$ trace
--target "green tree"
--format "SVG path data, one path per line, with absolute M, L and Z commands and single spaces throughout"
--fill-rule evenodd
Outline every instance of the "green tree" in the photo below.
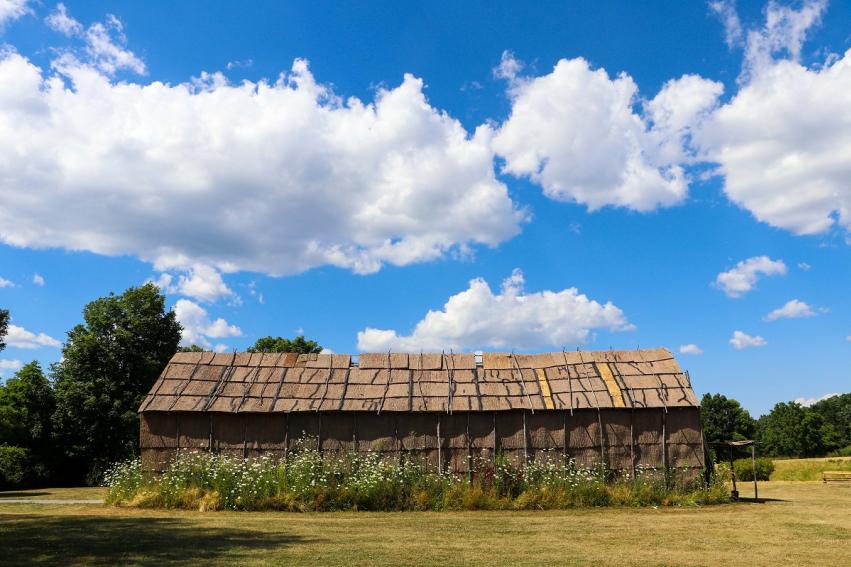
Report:
M 165 298 L 153 283 L 131 288 L 120 295 L 111 294 L 91 302 L 83 309 L 84 322 L 68 332 L 68 339 L 63 349 L 63 359 L 53 367 L 56 398 L 54 421 L 58 448 L 63 451 L 67 461 L 63 471 L 74 480 L 94 480 L 112 462 L 126 458 L 138 452 L 139 421 L 137 411 L 142 400 L 177 349 L 182 329 L 173 312 L 165 310 Z
M 51 386 L 38 362 L 34 361 L 23 367 L 0 388 L 0 443 L 36 449 L 46 447 L 50 444 L 51 419 L 55 403 Z
M 769 414 L 763 416 L 757 421 L 758 438 L 763 453 L 770 456 L 804 457 L 821 455 L 825 451 L 823 439 L 824 418 L 820 415 L 794 402 L 776 404 Z
M 4 350 L 6 344 L 4 340 L 8 330 L 9 312 L 8 310 L 0 309 L 0 351 Z
M 270 336 L 261 338 L 256 341 L 254 345 L 248 348 L 248 352 L 268 353 L 283 352 L 299 353 L 303 354 L 318 353 L 322 351 L 322 347 L 317 342 L 310 340 L 306 340 L 302 334 L 291 340 L 280 337 L 274 337 Z
M 14 446 L 26 449 L 31 457 L 31 480 L 45 480 L 53 463 L 52 424 L 52 416 L 55 406 L 54 394 L 50 384 L 38 362 L 33 361 L 22 368 L 0 388 L 0 445 Z
M 186 347 L 181 347 L 177 350 L 180 352 L 209 352 L 209 349 L 205 349 L 202 347 L 195 344 L 191 344 L 190 346 Z
M 845 447 L 851 446 L 851 393 L 841 394 L 820 401 L 812 405 L 808 410 L 822 416 L 824 423 L 822 434 L 825 451 L 831 451 Z
M 736 399 L 730 399 L 720 394 L 710 394 L 706 393 L 701 400 L 701 415 L 703 422 L 704 430 L 708 443 L 715 443 L 733 439 L 733 440 L 752 439 L 755 431 L 755 421 Z

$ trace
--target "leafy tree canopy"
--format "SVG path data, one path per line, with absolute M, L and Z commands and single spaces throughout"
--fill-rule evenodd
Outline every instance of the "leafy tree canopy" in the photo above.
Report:
M 208 352 L 209 350 L 195 344 L 185 347 L 181 347 L 177 350 L 180 352 Z
M 6 345 L 4 339 L 6 335 L 8 330 L 9 312 L 8 310 L 0 309 L 0 352 L 4 349 Z
M 825 424 L 822 416 L 805 408 L 796 402 L 777 403 L 768 415 L 761 416 L 757 423 L 758 437 L 762 453 L 772 456 L 803 457 L 814 456 L 824 454 L 824 446 L 822 440 L 822 429 Z
M 90 302 L 83 310 L 84 322 L 68 332 L 68 339 L 63 349 L 63 359 L 53 367 L 57 405 L 54 420 L 58 443 L 68 459 L 69 474 L 97 474 L 112 462 L 127 458 L 137 452 L 139 431 L 138 406 L 176 350 L 181 336 L 181 327 L 172 311 L 165 311 L 165 298 L 154 284 L 130 288 L 120 295 L 113 294 Z
M 823 428 L 825 450 L 830 451 L 851 446 L 851 392 L 819 401 L 810 407 L 809 411 L 819 414 L 823 419 L 825 424 Z
M 36 451 L 46 450 L 50 446 L 51 420 L 55 403 L 52 389 L 38 362 L 33 361 L 22 368 L 0 388 L 0 444 L 30 448 Z
M 248 348 L 248 352 L 268 353 L 283 352 L 289 352 L 305 354 L 322 352 L 322 348 L 317 342 L 310 340 L 306 340 L 303 335 L 299 335 L 292 340 L 280 337 L 274 337 L 270 336 L 261 338 L 256 341 L 254 345 Z
M 731 440 L 753 439 L 755 430 L 755 421 L 737 400 L 728 398 L 720 394 L 710 394 L 706 393 L 701 400 L 701 416 L 703 421 L 705 434 L 708 442 L 713 443 Z

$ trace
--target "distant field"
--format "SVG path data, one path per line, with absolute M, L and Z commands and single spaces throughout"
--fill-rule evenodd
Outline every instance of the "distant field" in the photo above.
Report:
M 585 509 L 551 512 L 502 512 L 318 513 L 314 514 L 215 512 L 209 513 L 109 508 L 100 506 L 4 504 L 0 495 L 0 546 L 3 564 L 175 564 L 338 565 L 352 566 L 385 564 L 426 565 L 580 565 L 741 565 L 847 565 L 851 550 L 851 487 L 817 482 L 769 482 L 760 484 L 760 495 L 773 500 L 762 504 L 744 503 L 685 509 Z M 93 489 L 64 489 L 78 499 L 97 497 Z M 750 483 L 742 483 L 742 496 L 749 496 Z M 55 499 L 58 492 L 43 490 Z
M 786 459 L 774 460 L 776 469 L 769 478 L 773 481 L 811 481 L 822 480 L 822 471 L 851 471 L 851 457 L 830 457 L 826 458 L 800 459 Z

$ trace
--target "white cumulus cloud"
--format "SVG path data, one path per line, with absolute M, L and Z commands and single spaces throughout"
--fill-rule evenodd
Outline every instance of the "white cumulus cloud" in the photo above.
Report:
M 14 287 L 14 283 L 10 280 L 4 278 L 0 276 L 0 289 L 4 288 L 13 287 Z
M 43 70 L 18 53 L 7 51 L 0 58 L 0 242 L 25 247 L 56 247 L 112 255 L 129 254 L 154 263 L 159 271 L 202 264 L 226 271 L 249 270 L 275 275 L 293 274 L 327 264 L 363 273 L 375 272 L 384 264 L 402 265 L 433 260 L 455 252 L 467 253 L 473 245 L 494 246 L 516 235 L 528 214 L 517 208 L 494 172 L 489 129 L 483 126 L 470 134 L 457 120 L 427 103 L 423 81 L 407 74 L 397 87 L 379 90 L 373 103 L 341 98 L 315 80 L 305 60 L 295 60 L 291 71 L 272 82 L 229 84 L 222 74 L 207 75 L 190 84 L 114 82 L 93 64 L 60 65 L 57 72 Z
M 67 52 L 54 64 L 59 67 L 74 67 L 79 65 L 78 55 L 84 56 L 82 61 L 111 76 L 120 70 L 126 69 L 141 75 L 146 73 L 145 62 L 126 47 L 127 39 L 123 31 L 123 24 L 116 16 L 108 14 L 103 22 L 95 22 L 87 28 L 70 15 L 65 5 L 59 2 L 54 11 L 45 18 L 45 23 L 54 30 L 66 36 L 81 39 L 84 45 L 82 54 L 72 51 Z
M 683 345 L 679 346 L 679 354 L 695 355 L 699 355 L 703 354 L 703 351 L 698 345 L 691 343 Z
M 0 377 L 5 377 L 8 373 L 15 372 L 21 369 L 23 365 L 22 361 L 15 359 L 0 359 Z
M 30 13 L 31 10 L 28 6 L 28 0 L 0 0 L 0 32 L 2 32 L 6 24 L 18 19 L 24 15 Z
M 809 407 L 820 401 L 821 401 L 837 396 L 842 395 L 839 393 L 829 393 L 817 398 L 815 397 L 810 398 L 800 397 L 793 400 L 800 405 L 805 407 Z
M 494 151 L 505 159 L 504 171 L 513 175 L 527 177 L 542 187 L 547 197 L 562 201 L 574 201 L 595 210 L 608 205 L 646 211 L 680 202 L 687 195 L 688 179 L 681 165 L 691 160 L 686 144 L 693 128 L 705 118 L 714 106 L 723 89 L 722 84 L 691 75 L 669 81 L 641 112 L 634 109 L 638 101 L 638 87 L 629 75 L 622 73 L 613 78 L 603 69 L 593 69 L 585 59 L 560 60 L 549 74 L 537 77 L 524 77 L 517 75 L 523 68 L 507 54 L 496 71 L 497 75 L 508 79 L 512 104 L 510 117 L 496 132 L 493 142 Z
M 727 271 L 718 274 L 715 281 L 715 285 L 731 298 L 740 298 L 755 287 L 759 278 L 763 276 L 786 275 L 788 269 L 782 260 L 773 260 L 767 256 L 757 256 L 738 262 L 736 266 Z
M 42 275 L 38 274 L 34 274 L 32 280 L 34 284 L 41 287 L 45 285 L 45 279 Z
M 35 349 L 43 347 L 61 347 L 61 342 L 43 332 L 39 333 L 35 333 L 14 324 L 9 324 L 8 331 L 5 341 L 8 346 L 25 349 Z
M 816 313 L 811 306 L 804 302 L 797 299 L 792 299 L 779 308 L 773 310 L 765 316 L 765 321 L 774 321 L 783 318 L 799 318 L 814 317 Z
M 735 7 L 735 3 L 731 0 L 717 0 L 709 3 L 710 10 L 716 15 L 723 25 L 725 34 L 725 41 L 728 47 L 732 48 L 741 45 L 744 36 L 742 24 Z
M 738 92 L 695 130 L 694 141 L 704 159 L 717 163 L 724 182 L 724 191 L 730 200 L 751 212 L 758 220 L 799 234 L 819 234 L 836 226 L 848 231 L 851 227 L 851 110 L 851 49 L 840 55 L 827 55 L 822 64 L 808 66 L 799 62 L 807 31 L 818 22 L 827 2 L 806 1 L 797 9 L 770 2 L 765 10 L 766 20 L 762 27 L 748 31 L 745 49 L 745 62 Z
M 227 286 L 218 270 L 210 266 L 202 264 L 194 264 L 185 269 L 185 273 L 176 276 L 165 272 L 160 274 L 157 280 L 152 281 L 165 292 L 173 294 L 179 294 L 208 302 L 214 302 L 222 298 L 236 297 L 235 292 Z
M 45 22 L 50 28 L 63 34 L 69 37 L 79 36 L 84 32 L 84 28 L 81 23 L 71 16 L 63 3 L 58 3 L 53 11 L 45 18 Z
M 735 330 L 729 342 L 736 350 L 740 350 L 753 347 L 759 347 L 767 345 L 767 341 L 761 336 L 753 336 L 739 330 Z
M 633 329 L 622 310 L 610 302 L 603 304 L 590 299 L 575 288 L 569 288 L 559 291 L 526 292 L 524 274 L 516 269 L 503 283 L 498 293 L 494 293 L 486 281 L 480 278 L 470 281 L 469 288 L 450 297 L 442 310 L 430 310 L 409 335 L 399 335 L 396 331 L 368 328 L 358 333 L 358 350 L 363 351 L 409 351 L 454 349 L 458 350 L 491 349 L 536 349 L 586 343 L 597 328 L 618 331 Z
M 219 318 L 212 320 L 207 311 L 196 303 L 186 299 L 179 299 L 173 309 L 177 319 L 183 328 L 182 336 L 180 345 L 189 346 L 193 344 L 207 348 L 211 348 L 212 344 L 208 339 L 218 339 L 230 337 L 237 337 L 242 335 L 241 329 L 237 326 L 229 324 L 225 319 Z

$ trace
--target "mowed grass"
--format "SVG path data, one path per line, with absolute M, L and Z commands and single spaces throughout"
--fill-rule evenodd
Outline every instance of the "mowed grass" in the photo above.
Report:
M 611 508 L 540 512 L 278 513 L 162 511 L 114 508 L 102 506 L 3 504 L 0 497 L 0 546 L 3 564 L 158 564 L 166 561 L 178 564 L 333 565 L 576 565 L 593 563 L 597 565 L 851 565 L 851 487 L 813 482 L 770 482 L 760 484 L 760 496 L 771 500 L 764 503 L 743 503 L 696 508 L 624 509 Z M 742 496 L 749 496 L 750 483 L 741 483 Z
M 796 459 L 782 459 L 774 460 L 775 470 L 770 476 L 770 480 L 799 481 L 811 481 L 822 480 L 822 471 L 846 471 L 851 472 L 851 457 L 828 457 L 826 458 Z
M 0 501 L 13 499 L 17 500 L 21 499 L 34 500 L 103 500 L 106 495 L 107 489 L 103 487 L 72 487 L 68 488 L 55 488 L 33 489 L 10 491 L 0 491 Z

